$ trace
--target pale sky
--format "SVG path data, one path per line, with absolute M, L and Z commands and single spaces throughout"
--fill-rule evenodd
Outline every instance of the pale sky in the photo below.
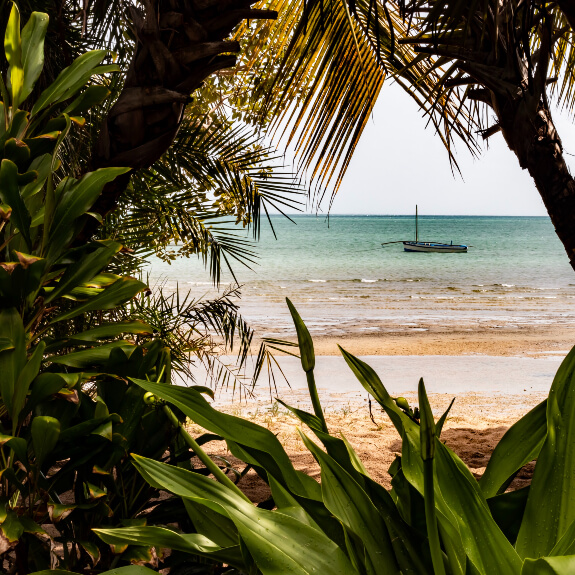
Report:
M 500 133 L 489 138 L 489 147 L 475 160 L 462 144 L 456 142 L 457 158 L 463 176 L 453 175 L 445 149 L 431 127 L 427 127 L 415 103 L 396 85 L 386 83 L 376 105 L 373 116 L 365 130 L 349 169 L 331 210 L 331 214 L 413 214 L 417 203 L 421 215 L 548 215 L 528 172 L 520 169 L 516 157 L 507 147 Z M 575 127 L 565 114 L 554 111 L 554 118 L 566 152 L 575 153 Z M 575 169 L 575 156 L 565 155 L 573 173 Z M 327 210 L 327 200 L 322 207 Z

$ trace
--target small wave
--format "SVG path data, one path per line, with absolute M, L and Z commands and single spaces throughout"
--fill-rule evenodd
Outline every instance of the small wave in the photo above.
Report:
M 202 282 L 188 281 L 187 284 L 199 286 L 200 285 L 212 285 L 212 282 Z
M 493 284 L 494 286 L 509 287 L 516 287 L 515 284 L 495 283 L 497 284 Z
M 362 277 L 361 282 L 362 283 L 374 283 L 380 281 L 377 279 L 363 279 Z
M 316 283 L 326 283 L 327 281 L 328 280 L 320 279 L 310 279 L 309 282 Z

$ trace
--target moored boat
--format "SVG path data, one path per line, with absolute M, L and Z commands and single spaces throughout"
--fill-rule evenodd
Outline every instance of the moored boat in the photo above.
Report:
M 466 253 L 469 246 L 461 244 L 446 243 L 429 241 L 425 242 L 419 241 L 418 235 L 418 208 L 416 204 L 415 223 L 415 241 L 397 241 L 381 243 L 384 245 L 395 243 L 403 243 L 404 251 L 409 252 L 424 252 L 447 253 Z
M 404 251 L 411 252 L 425 252 L 448 253 L 457 253 L 466 252 L 469 246 L 465 245 L 458 245 L 433 242 L 407 241 L 403 241 Z

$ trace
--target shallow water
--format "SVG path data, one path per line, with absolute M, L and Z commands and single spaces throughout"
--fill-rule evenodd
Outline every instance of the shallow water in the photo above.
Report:
M 267 222 L 263 227 L 261 240 L 257 246 L 258 260 L 252 271 L 237 264 L 234 271 L 242 287 L 241 311 L 261 335 L 284 335 L 292 327 L 285 305 L 285 295 L 292 299 L 312 332 L 330 334 L 425 330 L 431 325 L 460 325 L 472 329 L 483 324 L 493 327 L 520 327 L 526 325 L 569 324 L 575 317 L 575 276 L 548 217 L 498 217 L 424 216 L 419 219 L 420 239 L 473 245 L 466 254 L 405 253 L 400 243 L 381 247 L 381 242 L 414 239 L 414 218 L 405 216 L 331 216 L 328 224 L 324 217 L 294 216 L 295 225 L 280 216 L 272 216 L 278 241 L 274 237 Z M 197 259 L 180 259 L 171 265 L 155 260 L 151 263 L 152 280 L 163 281 L 167 290 L 191 291 L 194 296 L 215 295 L 207 273 Z M 233 280 L 228 272 L 222 285 Z

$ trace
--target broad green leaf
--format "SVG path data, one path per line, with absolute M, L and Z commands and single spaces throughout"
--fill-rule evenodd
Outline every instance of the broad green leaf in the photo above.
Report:
M 73 96 L 82 87 L 96 67 L 97 67 L 107 54 L 106 50 L 95 50 L 84 53 L 80 56 L 68 67 L 63 70 L 52 84 L 42 92 L 32 109 L 32 115 L 36 114 L 46 107 L 54 103 Z
M 544 400 L 508 429 L 494 450 L 484 473 L 480 480 L 480 485 L 486 498 L 493 497 L 506 488 L 508 480 L 527 463 L 536 458 L 543 444 L 547 430 L 546 412 L 547 408 L 547 400 Z
M 15 308 L 8 308 L 0 311 L 0 338 L 6 342 L 10 342 L 10 345 L 4 345 L 4 351 L 0 351 L 0 393 L 2 397 L 2 402 L 7 406 L 12 406 L 13 398 L 16 383 L 26 363 L 26 348 L 24 327 L 20 315 Z
M 447 521 L 456 528 L 460 534 L 465 551 L 477 572 L 486 575 L 494 573 L 501 575 L 515 575 L 520 572 L 521 560 L 503 533 L 494 521 L 484 497 L 473 475 L 460 459 L 436 438 L 435 455 L 435 499 L 439 523 Z M 419 432 L 416 436 L 411 428 L 406 426 L 403 437 L 402 468 L 407 479 L 422 495 L 424 494 L 423 461 L 419 452 Z
M 95 342 L 103 338 L 116 337 L 123 334 L 151 335 L 153 331 L 152 327 L 145 323 L 140 321 L 128 321 L 126 322 L 111 323 L 76 334 L 71 335 L 66 338 L 77 342 Z M 210 388 L 206 388 L 212 393 L 214 392 Z
M 528 495 L 529 489 L 529 485 L 527 487 L 513 491 L 507 492 L 488 499 L 487 500 L 491 513 L 494 519 L 511 543 L 515 544 L 523 516 Z
M 6 517 L 0 526 L 0 529 L 4 545 L 8 545 L 10 547 L 14 547 L 18 542 L 24 531 L 24 527 L 15 512 L 10 509 L 7 513 Z
M 434 483 L 436 505 L 440 527 L 443 521 L 443 529 L 460 533 L 465 551 L 479 574 L 488 575 L 492 573 L 515 575 L 519 573 L 521 561 L 517 554 L 491 516 L 488 506 L 476 480 L 462 461 L 436 438 L 435 443 L 435 467 L 436 479 Z M 367 391 L 371 393 L 384 409 L 403 438 L 402 469 L 408 481 L 423 495 L 424 491 L 423 466 L 420 449 L 420 433 L 419 426 L 403 413 L 396 405 L 372 368 L 340 347 L 346 361 Z
M 35 170 L 38 174 L 37 179 L 22 187 L 21 188 L 21 195 L 24 201 L 33 196 L 40 191 L 45 184 L 47 178 L 50 172 L 51 168 L 52 157 L 51 154 L 46 153 L 33 159 L 29 167 L 30 170 Z
M 223 548 L 207 537 L 200 533 L 188 534 L 180 534 L 162 527 L 130 527 L 111 529 L 94 529 L 95 533 L 106 543 L 112 545 L 133 545 L 154 546 L 157 550 L 165 548 L 201 556 L 231 564 L 241 569 L 244 565 L 238 544 L 229 547 Z
M 44 351 L 46 345 L 45 341 L 40 341 L 30 358 L 20 373 L 15 387 L 12 404 L 11 413 L 13 429 L 13 433 L 15 433 L 20 413 L 24 406 L 30 385 L 37 376 L 40 369 Z
M 552 550 L 549 554 L 549 556 L 575 555 L 575 519 L 564 533 Z
M 20 28 L 20 14 L 16 3 L 12 3 L 12 7 L 6 28 L 4 44 L 6 58 L 9 64 L 7 77 L 8 79 L 8 87 L 11 93 L 13 111 L 17 110 L 22 100 L 22 92 L 24 84 L 24 71 L 22 65 L 22 50 Z
M 87 87 L 85 91 L 81 94 L 65 109 L 63 113 L 70 114 L 81 114 L 86 112 L 103 101 L 111 94 L 107 86 L 95 85 Z
M 239 545 L 239 539 L 237 531 L 232 521 L 226 516 L 215 512 L 206 505 L 201 504 L 200 500 L 192 500 L 184 499 L 183 502 L 190 518 L 192 521 L 197 532 L 201 533 L 210 539 L 219 546 L 224 548 Z
M 41 467 L 47 456 L 51 453 L 55 446 L 60 435 L 60 422 L 55 418 L 47 416 L 37 416 L 32 419 L 31 430 L 32 444 L 36 458 L 37 467 Z
M 95 366 L 104 366 L 106 363 L 113 349 L 120 348 L 127 352 L 137 347 L 131 343 L 124 341 L 115 341 L 109 343 L 100 345 L 95 347 L 62 355 L 51 356 L 48 360 L 53 363 L 81 369 L 89 368 Z
M 204 476 L 135 455 L 135 464 L 145 479 L 183 497 L 200 498 L 204 504 L 211 502 L 231 519 L 237 527 L 240 536 L 263 575 L 285 573 L 292 575 L 306 575 L 322 573 L 332 575 L 349 575 L 354 571 L 343 551 L 320 530 L 280 512 L 274 512 L 255 507 L 230 489 Z
M 320 449 L 301 432 L 299 433 L 306 446 L 318 461 L 321 468 L 321 476 L 322 496 L 326 506 L 345 526 L 349 530 L 354 533 L 365 546 L 366 556 L 366 569 L 368 573 L 385 575 L 400 572 L 389 537 L 385 523 L 375 506 L 360 485 L 332 458 Z
M 22 64 L 24 77 L 21 95 L 21 100 L 24 101 L 32 91 L 42 71 L 44 64 L 44 41 L 49 22 L 49 18 L 47 14 L 38 12 L 32 12 L 28 21 L 22 31 Z
M 73 239 L 75 230 L 74 225 L 76 220 L 88 211 L 99 196 L 105 184 L 113 180 L 119 175 L 127 172 L 130 168 L 103 168 L 84 175 L 81 180 L 68 179 L 61 183 L 62 189 L 52 222 L 49 239 L 49 257 L 53 259 L 59 255 L 64 247 Z
M 575 555 L 568 555 L 570 556 L 552 557 L 544 557 L 534 560 L 530 559 L 526 559 L 524 563 L 521 575 L 572 575 L 575 571 Z
M 75 263 L 67 268 L 54 290 L 47 295 L 45 299 L 46 304 L 59 297 L 65 295 L 74 288 L 90 280 L 103 270 L 119 251 L 122 247 L 121 243 L 110 241 L 104 241 L 102 242 L 95 242 L 96 249 L 90 253 L 84 255 Z
M 53 323 L 64 320 L 69 319 L 87 311 L 112 309 L 116 307 L 120 304 L 130 299 L 145 288 L 145 284 L 132 278 L 120 278 L 103 291 L 93 298 L 67 312 L 58 316 L 50 322 Z
M 292 492 L 307 498 L 321 500 L 320 486 L 309 476 L 295 470 L 285 450 L 275 435 L 268 430 L 244 419 L 225 414 L 213 409 L 203 396 L 194 389 L 179 386 L 160 384 L 144 380 L 129 378 L 135 383 L 144 389 L 177 406 L 193 421 L 211 432 L 221 436 L 230 443 L 236 443 L 248 450 L 249 456 L 258 457 L 261 465 L 280 482 L 285 483 Z
M 24 238 L 29 250 L 32 250 L 30 236 L 31 216 L 20 194 L 17 180 L 18 172 L 17 166 L 11 161 L 7 159 L 3 159 L 0 165 L 0 198 L 2 202 L 9 205 L 12 209 L 12 215 L 11 219 Z
M 552 384 L 547 403 L 547 433 L 536 463 L 524 516 L 517 540 L 516 548 L 521 557 L 532 557 L 547 556 L 575 519 L 575 451 L 573 447 L 573 438 L 575 434 L 575 347 L 566 357 L 559 368 Z

